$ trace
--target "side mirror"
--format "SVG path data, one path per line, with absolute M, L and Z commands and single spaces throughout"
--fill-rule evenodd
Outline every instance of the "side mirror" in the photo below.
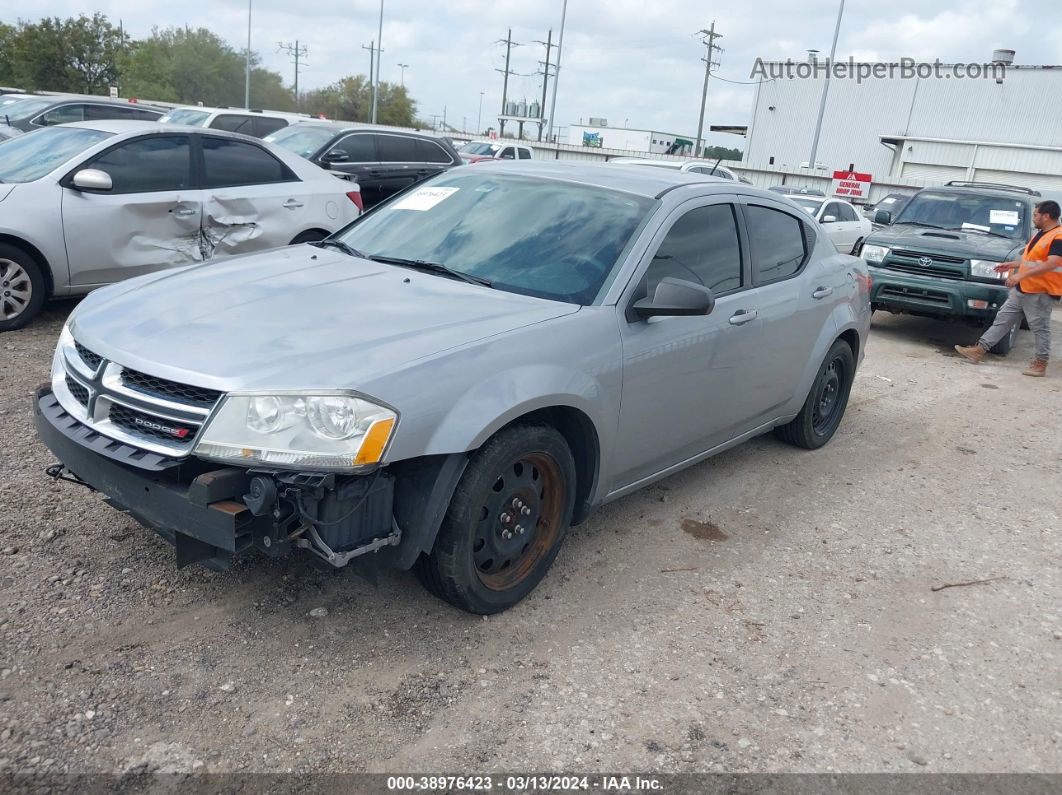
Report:
M 336 163 L 348 161 L 350 156 L 346 153 L 339 150 L 332 150 L 324 154 L 322 160 L 327 163 Z
M 80 170 L 76 172 L 72 180 L 73 187 L 80 190 L 103 191 L 109 191 L 113 188 L 112 180 L 109 174 L 102 170 L 89 168 Z
M 632 319 L 646 319 L 658 316 L 693 316 L 710 314 L 714 310 L 715 299 L 710 289 L 692 282 L 671 277 L 665 277 L 659 282 L 652 298 L 642 298 L 631 305 L 629 315 Z
M 832 223 L 837 222 L 837 217 L 833 215 L 827 215 L 822 218 L 821 223 Z
M 880 225 L 890 225 L 892 222 L 892 213 L 886 210 L 877 210 L 874 215 L 873 222 Z

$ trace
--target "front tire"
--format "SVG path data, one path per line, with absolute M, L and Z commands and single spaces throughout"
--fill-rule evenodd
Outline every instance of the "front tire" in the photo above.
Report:
M 823 362 L 801 411 L 791 422 L 775 429 L 775 434 L 784 441 L 805 449 L 817 449 L 828 443 L 836 431 L 845 412 L 855 374 L 855 358 L 852 350 L 844 340 L 837 340 L 831 347 Z
M 318 230 L 307 230 L 296 236 L 288 245 L 295 245 L 319 241 L 325 239 L 328 235 L 328 233 Z
M 0 244 L 0 332 L 18 329 L 28 324 L 40 311 L 45 301 L 47 288 L 44 276 L 37 262 L 23 250 L 8 244 Z
M 504 429 L 494 436 L 473 456 L 453 496 L 431 553 L 420 558 L 415 568 L 419 580 L 433 594 L 455 606 L 474 614 L 500 613 L 518 603 L 536 587 L 555 560 L 572 517 L 575 498 L 576 473 L 573 456 L 562 434 L 548 426 L 520 425 Z

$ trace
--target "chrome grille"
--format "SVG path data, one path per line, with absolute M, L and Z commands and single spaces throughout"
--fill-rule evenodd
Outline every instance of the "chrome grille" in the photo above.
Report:
M 906 250 L 894 249 L 893 253 L 899 256 L 916 260 L 922 257 L 928 257 L 935 262 L 945 264 L 954 264 L 961 265 L 965 263 L 965 258 L 938 254 L 928 254 L 921 252 Z
M 222 396 L 220 391 L 181 383 L 133 370 L 95 354 L 64 333 L 52 379 L 53 394 L 63 409 L 75 419 L 99 434 L 143 450 L 178 458 L 189 453 L 211 412 Z
M 221 392 L 217 391 L 183 384 L 149 375 L 126 367 L 121 374 L 121 383 L 131 389 L 142 392 L 169 400 L 196 406 L 212 407 L 221 396 Z

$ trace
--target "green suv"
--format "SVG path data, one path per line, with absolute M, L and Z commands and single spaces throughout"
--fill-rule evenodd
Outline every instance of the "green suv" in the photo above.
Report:
M 872 308 L 950 320 L 960 320 L 979 327 L 990 326 L 998 309 L 1006 298 L 1005 275 L 993 272 L 1000 262 L 1016 259 L 1032 234 L 1031 221 L 1033 207 L 1041 194 L 1031 189 L 981 182 L 949 182 L 946 186 L 923 189 L 893 218 L 888 211 L 878 211 L 873 222 L 887 226 L 867 237 L 859 253 L 868 265 L 873 281 Z M 1010 351 L 1017 333 L 1017 326 L 992 351 L 1002 355 Z

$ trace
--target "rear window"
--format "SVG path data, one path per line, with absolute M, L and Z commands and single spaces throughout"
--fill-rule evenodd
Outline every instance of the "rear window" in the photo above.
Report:
M 752 255 L 754 282 L 760 285 L 784 279 L 794 275 L 801 269 L 806 255 L 806 244 L 804 231 L 800 221 L 787 213 L 763 206 L 749 205 L 745 208 L 746 221 Z
M 378 157 L 381 162 L 418 162 L 417 140 L 403 136 L 387 134 L 378 134 L 377 139 L 377 145 Z
M 9 183 L 31 182 L 44 176 L 75 156 L 111 136 L 111 133 L 88 129 L 59 127 L 34 131 L 0 143 L 0 182 Z
M 453 162 L 451 155 L 440 145 L 432 141 L 416 139 L 417 162 L 440 163 L 448 164 Z
M 203 126 L 210 116 L 209 112 L 191 109 L 176 109 L 164 115 L 159 121 L 163 123 L 167 123 L 194 126 Z
M 335 132 L 332 128 L 312 123 L 298 123 L 280 129 L 266 136 L 264 140 L 282 147 L 304 158 L 309 158 L 325 145 L 335 136 Z
M 254 117 L 234 114 L 220 114 L 208 125 L 212 129 L 216 129 L 253 135 L 254 131 Z
M 204 165 L 205 187 L 210 188 L 283 182 L 295 180 L 295 175 L 282 163 L 258 145 L 242 141 L 208 137 L 203 137 L 202 141 Z

